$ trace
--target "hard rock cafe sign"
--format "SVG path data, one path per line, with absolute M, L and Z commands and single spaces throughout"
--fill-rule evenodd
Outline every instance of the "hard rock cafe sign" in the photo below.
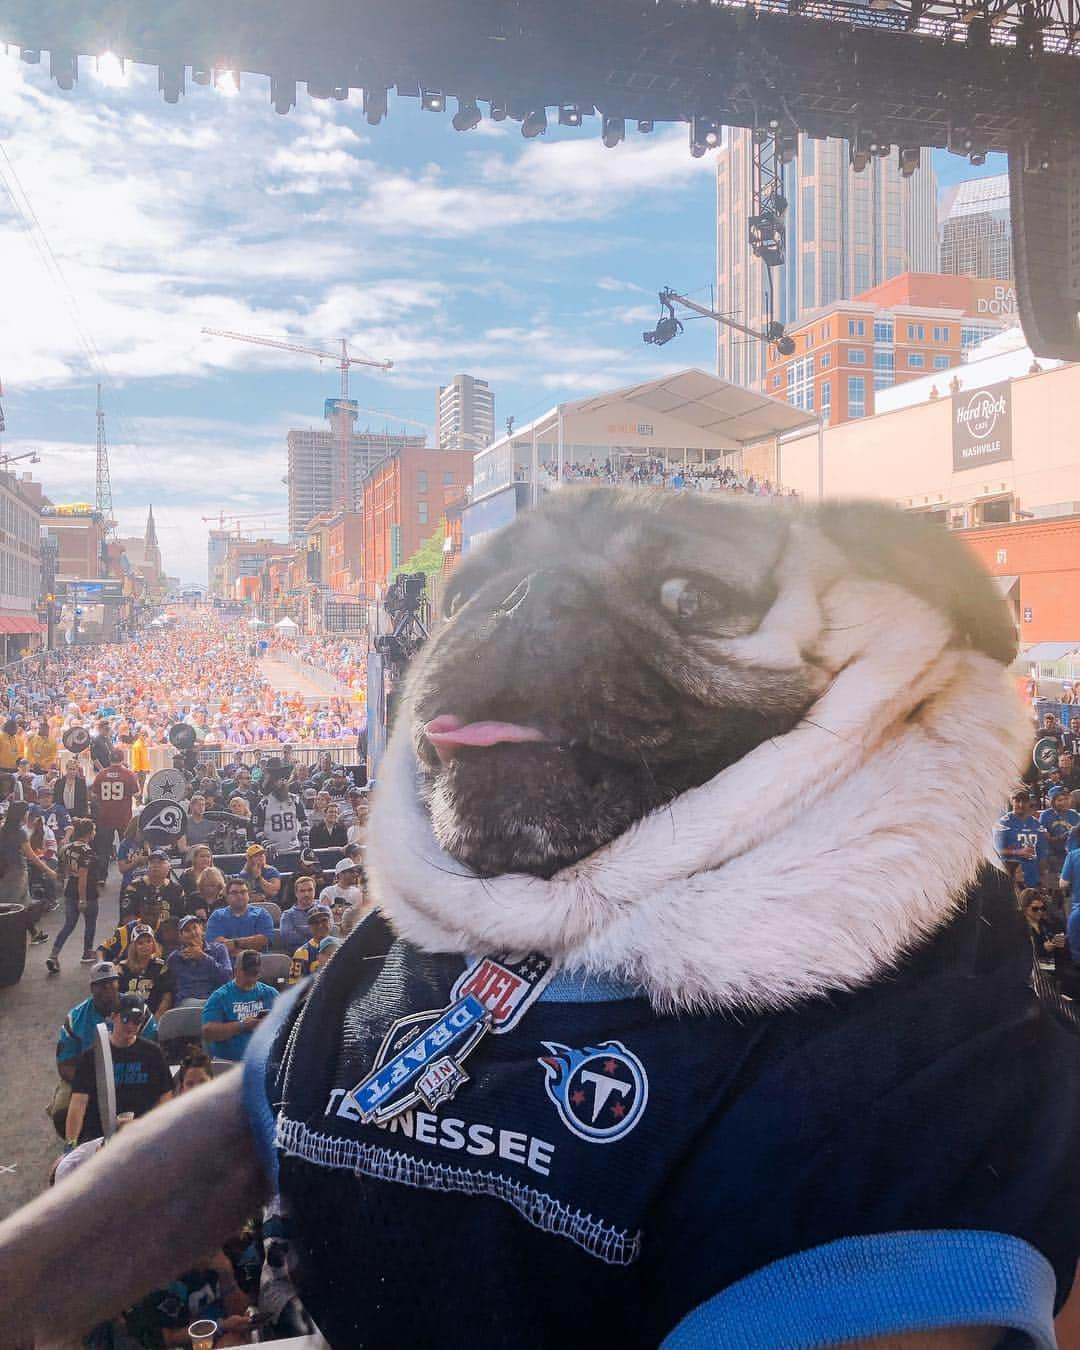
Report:
M 953 470 L 960 471 L 1012 458 L 1011 433 L 1011 385 L 1008 381 L 971 390 L 962 390 L 952 396 L 953 453 Z

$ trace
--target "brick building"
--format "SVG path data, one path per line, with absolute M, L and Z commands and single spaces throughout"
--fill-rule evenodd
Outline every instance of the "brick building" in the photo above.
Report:
M 788 331 L 797 348 L 791 357 L 781 357 L 770 347 L 766 364 L 766 392 L 798 407 L 821 414 L 830 426 L 875 414 L 875 391 L 959 365 L 966 350 L 1016 321 L 1015 293 L 1010 283 L 960 276 L 907 272 L 850 300 L 822 309 Z
M 1022 646 L 1038 642 L 1055 641 L 1080 633 L 1080 514 L 1052 519 L 1040 519 L 956 531 L 995 578 L 1014 613 Z
M 365 586 L 384 587 L 392 575 L 435 530 L 448 504 L 460 498 L 464 489 L 472 486 L 473 453 L 466 450 L 405 447 L 374 468 L 363 484 L 363 532 L 362 569 Z

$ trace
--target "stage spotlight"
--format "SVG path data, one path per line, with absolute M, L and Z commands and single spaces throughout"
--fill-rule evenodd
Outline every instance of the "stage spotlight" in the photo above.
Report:
M 288 113 L 296 105 L 296 84 L 294 80 L 281 78 L 272 75 L 270 93 L 272 105 L 277 113 L 283 115 Z
M 547 127 L 546 109 L 542 108 L 530 112 L 522 119 L 521 128 L 521 135 L 527 139 L 531 139 L 546 133 Z
M 475 100 L 458 98 L 458 105 L 457 110 L 452 118 L 452 127 L 458 131 L 467 131 L 475 128 L 480 123 L 482 115 L 479 107 Z
M 602 120 L 602 141 L 606 148 L 613 148 L 625 139 L 625 119 L 603 115 Z
M 714 148 L 720 144 L 721 135 L 719 126 L 714 120 L 696 116 L 690 119 L 690 142 L 691 154 L 698 158 L 708 149 Z
M 388 105 L 386 88 L 370 88 L 364 87 L 362 91 L 363 110 L 368 124 L 374 126 L 378 125 L 386 114 Z
M 798 133 L 795 129 L 785 131 L 776 131 L 775 136 L 776 154 L 781 164 L 788 164 L 796 158 L 798 150 Z
M 211 69 L 205 68 L 199 68 L 192 66 L 192 79 L 194 84 L 204 87 L 210 85 L 213 77 L 213 73 Z
M 910 178 L 921 165 L 921 152 L 919 147 L 899 146 L 898 151 L 898 165 L 901 175 L 906 178 Z
M 508 114 L 506 107 L 502 104 L 492 101 L 490 104 L 490 116 L 492 121 L 496 122 L 500 122 L 506 119 Z
M 445 112 L 446 102 L 445 96 L 441 91 L 423 90 L 421 96 L 421 106 L 424 111 L 439 113 Z
M 572 105 L 560 105 L 558 112 L 558 121 L 559 125 L 570 126 L 580 126 L 582 123 L 582 113 L 579 106 L 570 104 Z
M 78 59 L 77 55 L 52 51 L 50 55 L 50 74 L 61 90 L 70 91 L 78 80 Z
M 654 121 L 651 119 L 639 119 L 637 123 L 637 129 L 639 133 L 644 134 L 652 133 L 654 129 Z
M 214 72 L 214 85 L 218 92 L 227 97 L 232 97 L 238 95 L 240 88 L 240 71 L 232 69 L 227 69 Z

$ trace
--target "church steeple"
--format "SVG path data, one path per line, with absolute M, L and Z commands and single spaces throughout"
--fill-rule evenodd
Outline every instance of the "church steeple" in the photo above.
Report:
M 158 546 L 155 523 L 153 515 L 152 503 L 149 508 L 145 534 L 145 543 L 147 551 Z

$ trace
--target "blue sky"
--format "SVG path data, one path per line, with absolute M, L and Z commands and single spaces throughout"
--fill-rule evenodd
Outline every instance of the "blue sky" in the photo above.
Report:
M 710 157 L 691 159 L 684 127 L 662 128 L 606 151 L 594 121 L 526 143 L 511 120 L 456 134 L 447 115 L 423 113 L 415 99 L 394 100 L 382 126 L 368 128 L 358 102 L 315 102 L 301 90 L 295 112 L 280 118 L 269 105 L 266 80 L 245 77 L 237 97 L 194 85 L 176 108 L 160 101 L 154 71 L 130 67 L 124 86 L 109 86 L 84 61 L 79 86 L 65 95 L 49 82 L 46 66 L 27 66 L 0 50 L 0 141 L 52 252 L 44 263 L 6 193 L 0 189 L 0 255 L 4 260 L 0 369 L 8 431 L 0 448 L 12 455 L 37 448 L 43 460 L 35 469 L 53 500 L 93 500 L 95 381 L 104 379 L 114 498 L 123 533 L 140 532 L 152 500 L 167 568 L 189 579 L 205 579 L 205 516 L 242 512 L 246 526 L 284 533 L 285 435 L 291 426 L 321 425 L 323 399 L 339 390 L 336 366 L 200 334 L 203 325 L 329 346 L 346 335 L 354 352 L 395 361 L 391 374 L 354 368 L 351 391 L 370 426 L 414 430 L 432 422 L 435 386 L 461 369 L 492 382 L 499 426 L 510 413 L 523 423 L 556 401 L 688 366 L 714 367 L 714 325 L 699 320 L 663 352 L 642 345 L 641 330 L 654 322 L 661 285 L 707 299 L 714 266 L 714 172 Z M 938 153 L 934 163 L 942 186 L 978 172 L 957 158 Z

